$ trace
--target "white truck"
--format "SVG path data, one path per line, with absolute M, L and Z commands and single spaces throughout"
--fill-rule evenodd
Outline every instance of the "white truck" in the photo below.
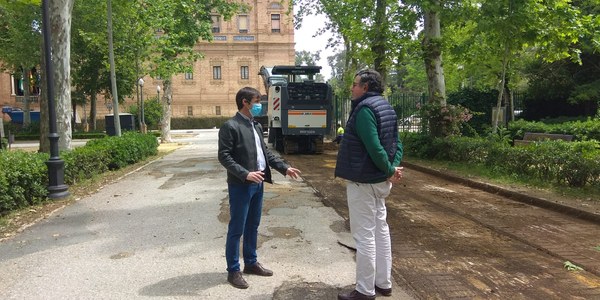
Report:
M 274 66 L 270 67 L 261 67 L 260 74 L 263 79 L 267 93 L 267 106 L 268 142 L 273 144 L 276 150 L 286 154 L 297 153 L 323 153 L 324 136 L 328 134 L 331 128 L 332 112 L 332 87 L 326 83 L 319 83 L 314 81 L 314 75 L 320 72 L 321 66 Z

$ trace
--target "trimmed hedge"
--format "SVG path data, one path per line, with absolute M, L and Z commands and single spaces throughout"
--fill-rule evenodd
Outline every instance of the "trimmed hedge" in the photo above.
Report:
M 593 140 L 600 141 L 600 120 L 591 118 L 585 121 L 575 121 L 556 124 L 548 124 L 541 122 L 535 122 L 520 120 L 508 123 L 508 130 L 513 139 L 522 139 L 525 132 L 547 133 L 568 134 L 574 136 L 576 141 L 586 141 Z
M 135 163 L 149 156 L 157 154 L 158 142 L 156 138 L 153 134 L 141 134 L 134 132 L 124 132 L 121 137 L 106 137 L 102 139 L 97 139 L 89 141 L 86 145 L 86 147 L 90 147 L 100 152 L 108 154 L 108 169 L 113 170 L 121 168 L 127 165 Z
M 65 163 L 65 184 L 72 185 L 83 180 L 110 170 L 117 169 L 135 163 L 153 155 L 157 155 L 159 145 L 156 137 L 152 134 L 143 134 L 132 132 L 126 132 L 120 137 L 106 137 L 89 141 L 85 146 L 62 152 L 61 157 Z M 47 201 L 47 167 L 45 163 L 50 156 L 45 153 L 36 153 L 17 150 L 13 151 L 0 150 L 0 215 L 4 215 L 13 210 Z
M 0 215 L 6 212 L 23 207 L 40 203 L 46 199 L 47 192 L 46 188 L 47 184 L 47 167 L 45 164 L 49 157 L 47 154 L 31 153 L 20 151 L 10 151 L 2 150 L 0 153 Z
M 508 143 L 489 139 L 465 137 L 433 138 L 429 136 L 410 133 L 402 135 L 405 155 L 426 159 L 433 159 L 472 164 L 483 165 L 495 171 L 503 174 L 552 182 L 577 187 L 588 185 L 600 186 L 600 143 L 593 141 L 571 142 L 553 141 L 533 143 L 525 147 L 512 147 Z

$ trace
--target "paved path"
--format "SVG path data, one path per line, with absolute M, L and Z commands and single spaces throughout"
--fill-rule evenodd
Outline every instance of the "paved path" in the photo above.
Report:
M 0 289 L 3 299 L 139 299 L 144 298 L 187 299 L 335 299 L 339 290 L 353 288 L 354 279 L 354 253 L 337 242 L 348 238 L 343 219 L 331 208 L 325 206 L 305 182 L 285 178 L 276 172 L 275 185 L 267 185 L 262 223 L 259 230 L 259 260 L 274 271 L 274 277 L 245 276 L 251 287 L 245 291 L 233 288 L 226 281 L 224 248 L 228 217 L 226 174 L 216 159 L 217 143 L 217 130 L 175 132 L 175 138 L 189 144 L 102 188 L 96 193 L 60 210 L 11 239 L 0 242 Z M 384 299 L 411 299 L 396 286 L 393 297 Z

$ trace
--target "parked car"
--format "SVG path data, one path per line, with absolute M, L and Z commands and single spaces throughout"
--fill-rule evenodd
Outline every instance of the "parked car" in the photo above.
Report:
M 420 125 L 421 121 L 421 117 L 415 114 L 413 114 L 409 116 L 404 118 L 401 120 L 401 124 L 405 126 L 415 126 Z

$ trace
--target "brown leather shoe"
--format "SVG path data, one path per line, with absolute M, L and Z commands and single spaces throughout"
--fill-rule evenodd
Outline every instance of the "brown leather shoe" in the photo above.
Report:
M 371 296 L 365 295 L 357 291 L 358 290 L 353 290 L 352 292 L 345 294 L 338 294 L 338 300 L 372 300 L 376 299 L 376 296 L 375 295 Z
M 381 288 L 375 285 L 375 291 L 379 293 L 383 296 L 387 296 L 385 297 L 391 296 L 392 292 L 392 288 L 385 289 Z
M 256 264 L 250 265 L 245 265 L 244 268 L 243 273 L 248 274 L 252 274 L 262 276 L 272 276 L 273 274 L 274 273 L 270 270 L 266 269 L 258 262 L 254 263 Z
M 235 272 L 230 272 L 229 271 L 227 281 L 233 286 L 240 289 L 245 289 L 249 287 L 248 283 L 247 283 L 243 277 L 241 272 L 239 271 L 233 271 Z

